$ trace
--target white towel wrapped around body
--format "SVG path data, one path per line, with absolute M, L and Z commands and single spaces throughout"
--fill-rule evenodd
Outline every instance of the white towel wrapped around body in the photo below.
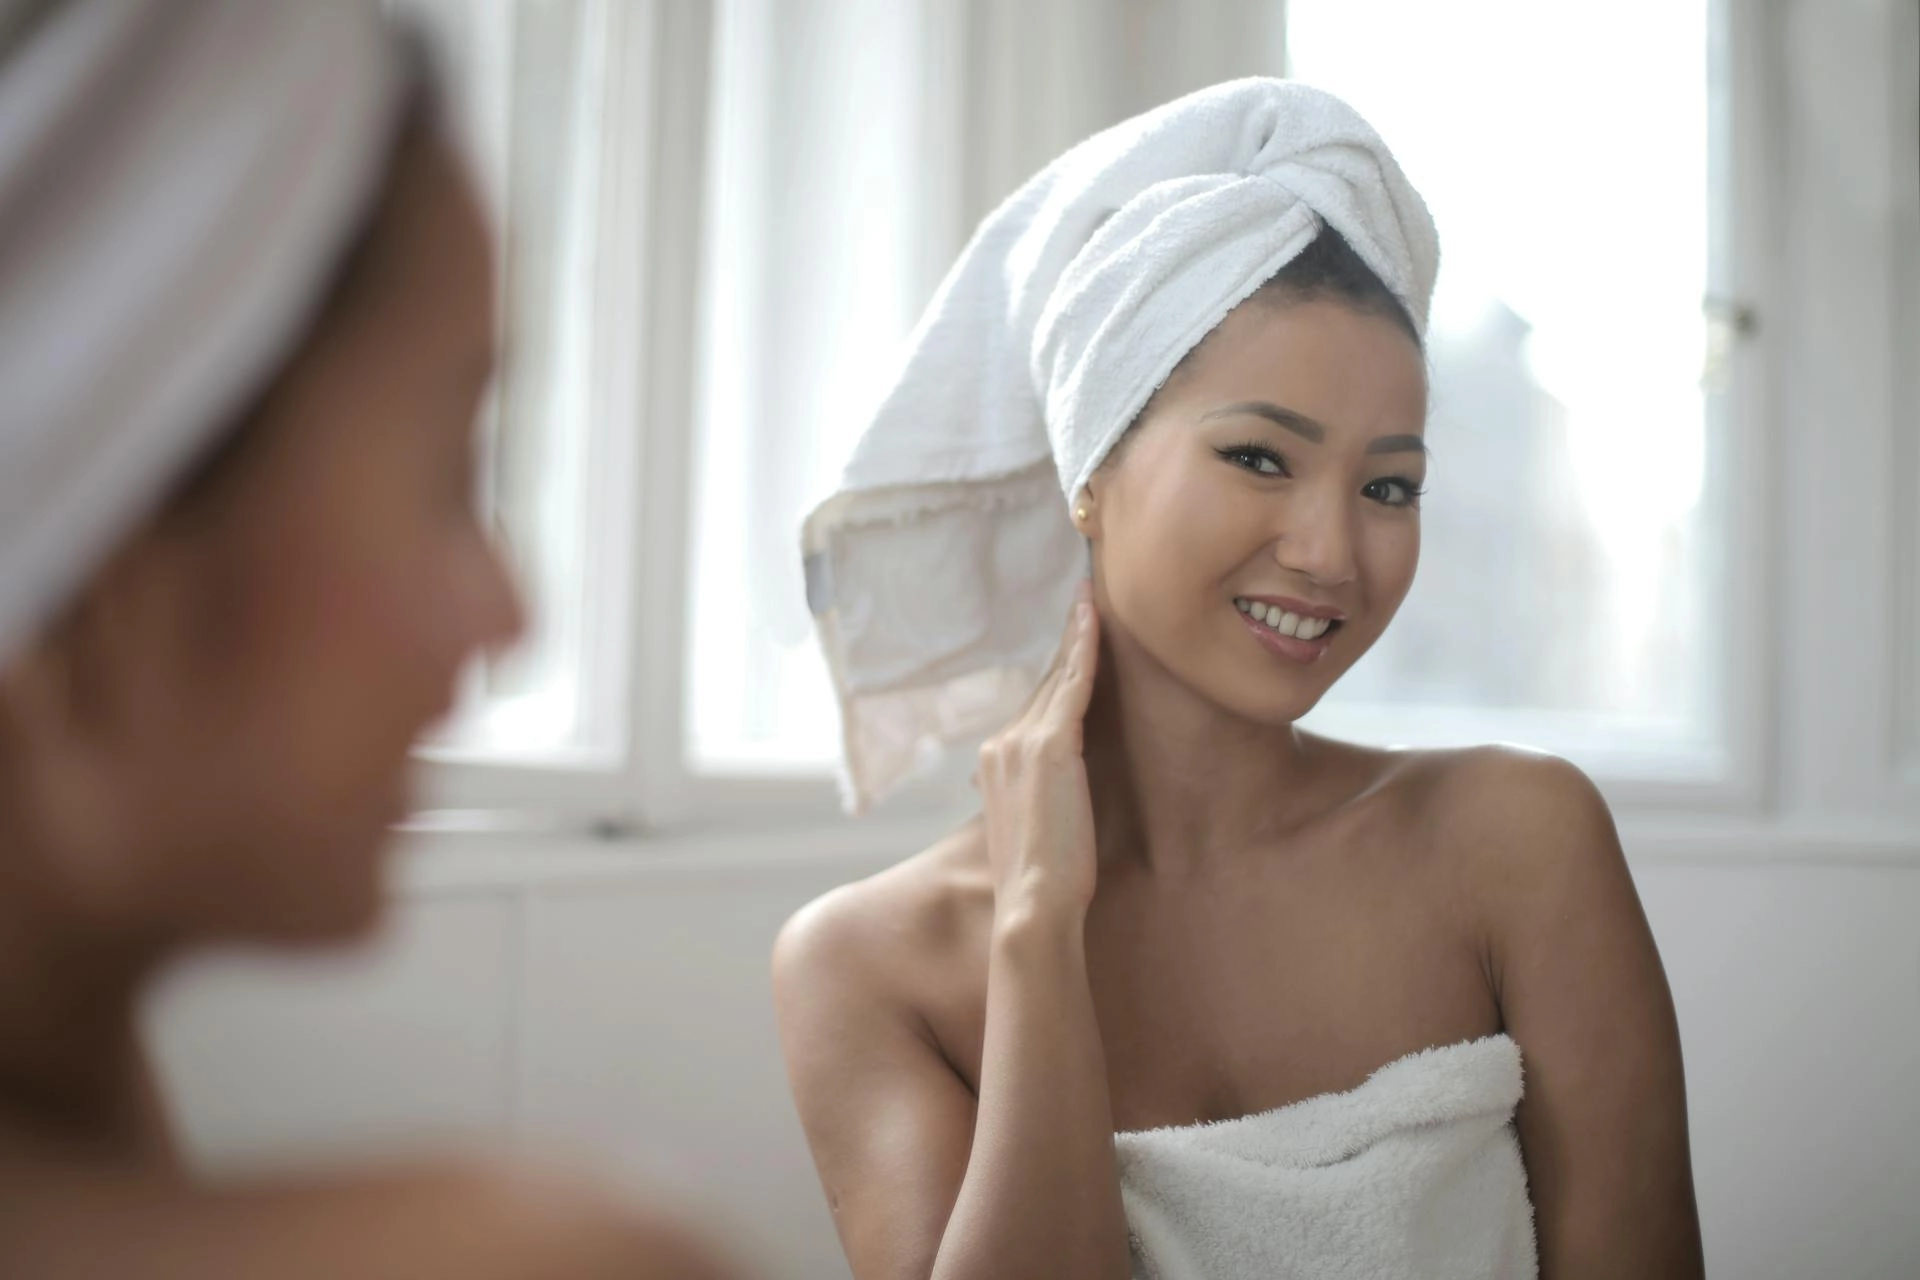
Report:
M 1441 1280 L 1513 1280 L 1538 1274 L 1532 1211 L 1512 1116 L 1522 1094 L 1521 1052 L 1508 1036 L 1497 1036 L 1417 1053 L 1389 1064 L 1352 1090 L 1225 1122 L 1118 1134 L 1116 1148 L 1137 1280 Z
M 1423 332 L 1438 263 L 1438 240 L 1427 209 L 1376 132 L 1340 98 L 1298 83 L 1251 77 L 1205 89 L 1095 135 L 1050 164 L 986 218 L 928 307 L 897 379 L 857 446 L 836 493 L 810 515 L 803 534 L 808 596 L 841 703 L 848 797 L 856 809 L 880 797 L 944 748 L 997 728 L 1023 703 L 1056 646 L 1075 584 L 1086 575 L 1086 548 L 1069 516 L 1069 505 L 1170 372 L 1230 312 L 1331 226 L 1390 289 Z

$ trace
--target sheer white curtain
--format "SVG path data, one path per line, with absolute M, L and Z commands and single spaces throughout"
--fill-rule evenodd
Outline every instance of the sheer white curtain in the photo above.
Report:
M 797 532 L 806 508 L 825 492 L 892 372 L 904 337 L 978 218 L 1044 163 L 1087 134 L 1174 96 L 1222 79 L 1282 71 L 1282 10 L 1270 0 L 1193 0 L 1177 5 L 1136 0 L 980 0 L 726 0 L 718 6 L 709 182 L 687 737 L 694 764 L 713 771 L 820 771 L 837 752 L 836 713 L 812 636 L 798 573 Z

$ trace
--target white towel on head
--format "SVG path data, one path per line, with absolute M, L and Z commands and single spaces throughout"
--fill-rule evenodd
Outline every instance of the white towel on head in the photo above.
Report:
M 1137 1280 L 1523 1280 L 1538 1274 L 1532 1209 L 1512 1118 L 1522 1093 L 1520 1049 L 1508 1036 L 1497 1036 L 1417 1053 L 1383 1067 L 1358 1088 L 1227 1122 L 1116 1134 L 1116 1152 Z
M 1069 518 L 1070 503 L 1174 366 L 1239 303 L 1309 245 L 1324 225 L 1336 229 L 1400 300 L 1423 333 L 1439 258 L 1429 213 L 1376 132 L 1341 100 L 1305 85 L 1256 77 L 1208 88 L 1093 136 L 1048 166 L 986 219 L 941 287 L 917 329 L 904 368 L 857 447 L 837 492 L 810 515 L 803 534 L 809 598 L 841 702 L 849 803 L 864 808 L 948 746 L 997 727 L 1031 690 L 1058 640 L 1075 583 L 1085 575 L 1085 548 Z
M 0 0 L 0 550 L 0 662 L 35 633 L 264 384 L 319 301 L 378 184 L 406 93 L 408 62 L 372 0 Z

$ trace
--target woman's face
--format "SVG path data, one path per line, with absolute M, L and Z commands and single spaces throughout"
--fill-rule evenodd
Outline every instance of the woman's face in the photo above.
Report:
M 518 600 L 474 507 L 475 409 L 492 370 L 493 328 L 489 236 L 464 171 L 430 130 L 417 129 L 398 157 L 391 188 L 349 279 L 240 435 L 235 453 L 124 552 L 78 610 L 92 691 L 85 723 L 98 773 L 96 790 L 114 814 L 86 878 L 95 913 L 169 943 L 218 937 L 282 940 L 350 935 L 377 917 L 388 828 L 409 809 L 410 750 L 421 732 L 449 712 L 462 666 L 480 649 L 509 642 L 521 628 Z M 87 623 L 88 612 L 116 617 L 118 628 Z
M 1304 715 L 1381 634 L 1411 587 L 1421 546 L 1418 492 L 1425 478 L 1426 378 L 1421 350 L 1394 321 L 1331 299 L 1260 301 L 1237 307 L 1157 395 L 1115 459 L 1090 482 L 1087 529 L 1095 544 L 1096 575 L 1110 619 L 1128 644 L 1211 702 L 1255 721 L 1286 724 Z

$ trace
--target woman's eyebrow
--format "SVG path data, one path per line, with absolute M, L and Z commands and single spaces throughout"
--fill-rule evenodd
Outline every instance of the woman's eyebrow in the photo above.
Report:
M 1248 415 L 1261 417 L 1313 443 L 1324 443 L 1327 431 L 1320 423 L 1305 415 L 1270 402 L 1256 401 L 1235 403 L 1212 410 L 1202 416 L 1201 421 L 1233 416 Z M 1366 452 L 1373 455 L 1409 452 L 1427 454 L 1429 450 L 1420 436 L 1413 434 L 1399 434 L 1376 439 L 1368 445 Z
M 1323 426 L 1307 416 L 1268 402 L 1239 402 L 1210 411 L 1202 416 L 1201 421 L 1231 416 L 1249 415 L 1263 417 L 1315 444 L 1324 442 L 1326 432 Z
M 1377 438 L 1368 445 L 1366 452 L 1371 455 L 1411 452 L 1425 455 L 1430 452 L 1424 441 L 1420 436 L 1408 434 Z

